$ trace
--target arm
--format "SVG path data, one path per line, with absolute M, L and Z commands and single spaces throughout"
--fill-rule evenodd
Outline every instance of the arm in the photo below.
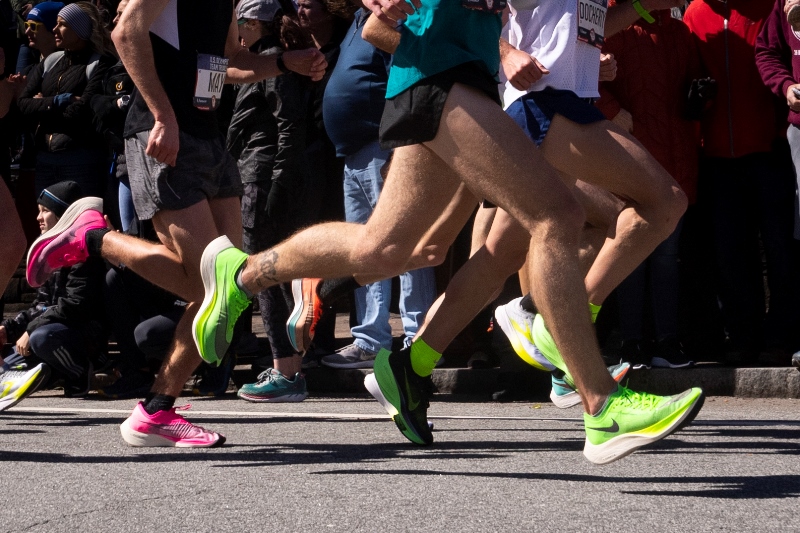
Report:
M 421 0 L 362 0 L 363 5 L 373 13 L 378 19 L 392 27 L 396 26 L 397 21 L 404 20 L 409 14 L 413 14 L 417 8 L 421 7 Z
M 130 1 L 112 35 L 115 46 L 129 74 L 155 118 L 155 124 L 150 133 L 146 154 L 163 163 L 175 166 L 179 145 L 179 131 L 174 111 L 157 75 L 149 33 L 149 28 L 165 8 L 170 0 L 130 0 Z
M 793 76 L 792 67 L 792 50 L 786 41 L 783 26 L 786 16 L 781 2 L 776 2 L 775 7 L 767 18 L 755 44 L 755 59 L 757 67 L 764 83 L 772 92 L 778 96 L 786 99 L 789 106 L 793 111 L 800 111 L 800 101 L 794 94 L 793 89 L 797 84 Z
M 641 17 L 633 5 L 632 1 L 612 7 L 608 9 L 605 25 L 605 33 L 604 37 L 607 38 L 623 30 L 635 22 Z M 640 4 L 645 10 L 649 12 L 683 6 L 687 0 L 640 0 Z
M 399 45 L 401 38 L 400 32 L 393 26 L 388 25 L 376 17 L 369 17 L 366 22 L 362 31 L 362 38 L 380 50 L 393 55 Z
M 501 66 L 507 78 L 514 88 L 524 91 L 528 89 L 535 83 L 545 75 L 549 74 L 549 70 L 542 65 L 536 58 L 524 52 L 517 49 L 501 37 L 499 42 Z
M 225 54 L 229 60 L 226 75 L 226 83 L 254 83 L 264 79 L 276 77 L 283 73 L 278 67 L 277 54 L 264 55 L 256 54 L 242 47 L 237 40 L 238 26 L 234 13 L 226 41 Z M 309 49 L 283 52 L 282 59 L 287 69 L 302 75 L 309 76 L 314 81 L 319 81 L 323 76 L 327 67 L 327 63 L 322 53 L 314 47 Z
M 63 296 L 58 297 L 55 305 L 46 308 L 44 312 L 29 323 L 26 332 L 31 333 L 36 329 L 46 324 L 59 323 L 69 326 L 82 326 L 88 323 L 97 314 L 97 310 L 103 306 L 102 295 L 104 275 L 104 262 L 96 258 L 91 258 L 84 263 L 80 263 L 70 268 L 62 270 L 61 279 L 66 275 L 66 283 Z

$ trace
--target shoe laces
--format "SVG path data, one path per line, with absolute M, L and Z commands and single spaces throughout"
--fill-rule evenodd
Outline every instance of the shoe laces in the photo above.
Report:
M 628 402 L 633 407 L 644 409 L 651 409 L 655 407 L 659 398 L 658 396 L 649 393 L 641 392 L 637 392 L 620 385 L 619 389 L 620 391 L 618 398 Z

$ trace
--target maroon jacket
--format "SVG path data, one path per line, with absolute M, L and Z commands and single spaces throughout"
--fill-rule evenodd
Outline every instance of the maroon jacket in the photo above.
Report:
M 702 121 L 704 153 L 709 156 L 731 158 L 758 152 L 768 152 L 778 135 L 778 124 L 783 125 L 782 118 L 777 117 L 775 99 L 763 82 L 755 63 L 755 42 L 766 18 L 772 10 L 775 0 L 695 0 L 688 7 L 684 17 L 685 22 L 696 38 L 703 66 L 707 74 L 717 80 L 718 95 Z
M 800 78 L 800 33 L 794 32 L 788 23 L 784 10 L 785 0 L 777 0 L 772 11 L 766 20 L 756 42 L 756 63 L 761 76 L 767 87 L 785 102 L 788 87 L 797 83 Z M 800 127 L 800 113 L 789 110 L 789 122 Z
M 608 119 L 612 119 L 622 108 L 631 113 L 633 120 L 633 134 L 682 187 L 692 204 L 696 198 L 699 142 L 697 123 L 684 119 L 687 95 L 691 80 L 700 77 L 700 66 L 694 39 L 684 23 L 671 17 L 669 9 L 651 13 L 657 20 L 651 24 L 641 19 L 623 31 L 606 39 L 603 52 L 614 54 L 618 67 L 616 80 L 600 83 L 600 98 L 596 104 Z

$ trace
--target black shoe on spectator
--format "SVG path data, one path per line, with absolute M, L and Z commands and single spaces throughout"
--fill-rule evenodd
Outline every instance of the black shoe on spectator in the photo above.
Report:
M 694 366 L 694 361 L 690 360 L 684 350 L 682 343 L 675 336 L 671 336 L 656 342 L 656 353 L 652 358 L 652 366 L 659 368 L 688 368 Z
M 210 396 L 214 397 L 223 395 L 227 392 L 233 370 L 235 366 L 236 356 L 229 351 L 223 358 L 218 367 L 211 365 L 204 365 L 200 377 L 196 380 L 192 389 L 192 394 L 196 396 Z
M 652 365 L 652 357 L 643 349 L 641 340 L 637 339 L 629 339 L 623 341 L 619 353 L 622 361 L 629 363 L 632 369 L 650 369 Z
M 145 396 L 149 393 L 154 381 L 153 376 L 148 373 L 136 370 L 128 370 L 121 374 L 119 378 L 112 384 L 97 391 L 100 396 L 110 399 L 118 399 L 141 398 Z

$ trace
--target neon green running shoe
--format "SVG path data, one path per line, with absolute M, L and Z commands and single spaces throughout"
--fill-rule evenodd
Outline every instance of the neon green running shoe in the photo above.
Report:
M 584 413 L 586 438 L 584 454 L 589 461 L 598 464 L 606 464 L 624 457 L 644 446 L 660 440 L 687 425 L 696 417 L 704 402 L 704 394 L 700 388 L 693 388 L 672 396 L 659 396 L 647 393 L 634 392 L 620 385 L 609 397 L 602 411 L 595 416 Z
M 241 289 L 236 284 L 235 277 L 239 269 L 248 257 L 245 253 L 235 248 L 226 236 L 221 236 L 210 243 L 204 251 L 201 260 L 201 271 L 205 292 L 205 297 L 193 321 L 192 334 L 202 359 L 209 363 L 219 365 L 227 351 L 232 339 L 234 327 L 239 317 L 249 304 L 249 300 Z
M 540 350 L 533 339 L 533 328 L 537 315 L 524 310 L 520 304 L 522 296 L 496 308 L 495 313 L 496 322 L 509 340 L 515 352 L 523 361 L 540 370 L 550 372 L 557 369 Z

